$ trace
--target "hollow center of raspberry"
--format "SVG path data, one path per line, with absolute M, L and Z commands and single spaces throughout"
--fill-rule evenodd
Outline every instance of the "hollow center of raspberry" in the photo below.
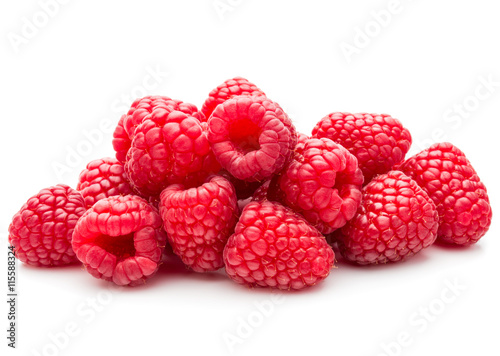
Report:
M 343 186 L 350 183 L 349 178 L 350 178 L 349 175 L 344 174 L 341 172 L 336 172 L 334 179 L 335 179 L 335 183 L 333 187 L 334 188 L 339 190 L 339 192 L 340 192 Z
M 254 122 L 247 118 L 235 121 L 231 124 L 229 128 L 229 137 L 232 143 L 243 153 L 247 153 L 256 150 L 260 149 L 259 141 L 259 137 L 261 133 L 261 129 Z
M 102 248 L 109 253 L 117 257 L 118 260 L 123 260 L 129 257 L 134 256 L 136 252 L 134 244 L 134 232 L 127 235 L 117 236 L 100 235 L 93 241 L 96 245 Z
M 335 183 L 333 187 L 332 188 L 337 190 L 339 195 L 341 198 L 345 198 L 351 193 L 352 181 L 352 174 L 348 174 L 341 172 L 337 172 L 335 175 Z

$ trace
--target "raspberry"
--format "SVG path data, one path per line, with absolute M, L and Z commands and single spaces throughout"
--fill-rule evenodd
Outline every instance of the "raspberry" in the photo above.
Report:
M 292 289 L 297 290 L 314 285 L 328 276 L 333 265 L 335 255 L 323 236 L 305 220 L 291 210 L 275 202 L 250 202 L 243 211 L 239 220 L 236 225 L 235 232 L 229 239 L 224 251 L 224 259 L 228 276 L 236 282 L 250 286 L 269 287 L 288 290 Z
M 202 106 L 201 111 L 205 116 L 208 119 L 218 105 L 235 96 L 248 95 L 264 95 L 266 94 L 246 79 L 239 77 L 235 77 L 235 78 L 227 80 L 209 93 L 209 96 Z
M 86 207 L 89 208 L 99 200 L 110 196 L 119 195 L 125 195 L 132 194 L 132 190 L 125 175 L 124 168 L 122 164 L 115 158 L 104 158 L 89 162 L 84 170 L 80 173 L 77 189 L 85 199 Z
M 42 190 L 37 194 L 29 199 L 14 216 L 9 228 L 9 243 L 14 247 L 15 255 L 19 260 L 27 264 L 40 267 L 52 267 L 65 265 L 78 262 L 71 245 L 73 231 L 78 220 L 85 212 L 85 201 L 80 193 L 66 185 L 57 185 Z
M 124 128 L 124 121 L 127 115 L 122 115 L 113 133 L 113 137 L 112 144 L 114 149 L 116 153 L 116 157 L 119 162 L 124 163 L 126 159 L 127 153 L 130 147 L 131 140 Z
M 342 145 L 357 158 L 359 166 L 363 172 L 365 184 L 369 182 L 375 175 L 385 173 L 392 169 L 394 165 L 402 162 L 411 145 L 412 139 L 409 131 L 396 119 L 386 114 L 369 114 L 365 113 L 355 114 L 335 112 L 323 118 L 317 123 L 312 132 L 312 136 L 318 138 L 326 137 Z
M 438 143 L 408 159 L 397 168 L 413 178 L 429 195 L 436 205 L 439 216 L 438 240 L 446 243 L 467 246 L 475 243 L 488 231 L 492 217 L 492 211 L 486 189 L 469 161 L 463 152 L 450 143 Z
M 153 197 L 159 195 L 164 188 L 171 184 L 181 183 L 191 186 L 199 185 L 207 176 L 220 170 L 220 166 L 214 157 L 207 139 L 206 128 L 207 124 L 201 122 L 195 117 L 185 113 L 167 108 L 160 107 L 154 109 L 135 130 L 135 135 L 130 148 L 125 166 L 125 170 L 131 182 L 132 188 L 144 197 Z
M 363 199 L 355 217 L 346 224 L 336 236 L 341 254 L 348 260 L 362 265 L 400 261 L 412 256 L 435 241 L 438 225 L 438 217 L 436 207 L 425 191 L 418 186 L 416 182 L 401 172 L 391 171 L 386 174 L 379 175 L 363 188 Z
M 72 242 L 73 248 L 78 258 L 84 265 L 89 273 L 96 278 L 112 281 L 118 285 L 128 285 L 132 286 L 142 284 L 157 271 L 166 242 L 166 234 L 162 227 L 162 223 L 159 213 L 143 199 L 137 196 L 129 195 L 125 196 L 113 196 L 100 200 L 83 215 L 76 225 Z
M 363 176 L 355 157 L 340 145 L 327 138 L 312 138 L 297 146 L 293 161 L 284 169 L 284 173 L 279 178 L 279 191 L 281 199 L 286 205 L 302 215 L 323 234 L 327 234 L 342 226 L 353 217 L 361 200 L 361 188 L 363 181 Z
M 222 255 L 224 247 L 229 237 L 233 232 L 236 221 L 237 209 L 236 191 L 228 180 L 220 176 L 213 176 L 199 187 L 187 189 L 183 185 L 177 184 L 171 185 L 164 190 L 161 195 L 160 212 L 169 241 L 175 253 L 181 258 L 185 265 L 197 272 L 203 272 L 214 271 L 224 266 Z
M 208 139 L 215 155 L 221 166 L 238 179 L 249 181 L 262 181 L 280 171 L 290 158 L 297 141 L 295 128 L 288 117 L 279 106 L 263 96 L 239 96 L 224 102 L 217 107 L 208 121 Z
M 144 118 L 148 116 L 156 107 L 169 108 L 176 110 L 181 111 L 187 114 L 192 115 L 201 121 L 205 121 L 204 115 L 200 112 L 198 110 L 195 105 L 176 100 L 162 96 L 148 96 L 134 100 L 127 114 L 122 116 L 113 134 L 113 146 L 116 152 L 116 157 L 121 163 L 125 163 L 128 151 L 130 148 L 137 126 L 141 124 Z

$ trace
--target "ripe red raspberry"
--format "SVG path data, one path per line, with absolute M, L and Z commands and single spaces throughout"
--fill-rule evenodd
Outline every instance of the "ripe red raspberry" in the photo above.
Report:
M 175 253 L 181 258 L 185 265 L 197 272 L 203 272 L 214 271 L 224 266 L 222 255 L 224 247 L 229 236 L 233 233 L 237 214 L 237 202 L 235 190 L 228 180 L 220 176 L 213 176 L 199 187 L 187 189 L 182 185 L 178 184 L 170 185 L 161 193 L 160 212 L 169 241 Z
M 201 121 L 205 121 L 204 115 L 200 112 L 198 110 L 195 105 L 187 103 L 164 96 L 147 96 L 145 97 L 136 99 L 132 104 L 127 114 L 122 116 L 113 134 L 113 146 L 116 152 L 116 157 L 121 163 L 125 163 L 128 151 L 130 148 L 137 126 L 141 124 L 143 120 L 146 116 L 150 115 L 153 110 L 158 107 L 167 108 L 184 112 L 197 118 Z
M 334 262 L 334 254 L 323 236 L 300 216 L 289 209 L 275 202 L 250 202 L 244 209 L 236 225 L 235 232 L 229 239 L 224 251 L 224 259 L 228 276 L 236 282 L 250 286 L 269 287 L 288 290 L 292 289 L 297 290 L 314 285 L 328 276 Z
M 100 200 L 83 215 L 76 225 L 73 237 L 72 246 L 78 258 L 85 266 L 88 272 L 96 278 L 112 281 L 118 285 L 140 285 L 157 271 L 166 242 L 166 234 L 162 227 L 162 223 L 159 213 L 143 199 L 137 196 L 129 195 L 125 196 L 113 196 Z
M 355 114 L 335 112 L 323 118 L 317 123 L 312 132 L 312 136 L 318 138 L 326 137 L 342 145 L 357 158 L 359 166 L 363 172 L 365 185 L 376 175 L 385 173 L 392 169 L 394 165 L 402 162 L 411 145 L 412 139 L 409 131 L 396 119 L 386 114 L 371 114 L 363 113 Z
M 355 157 L 340 145 L 327 138 L 310 138 L 303 144 L 297 145 L 294 158 L 279 177 L 279 193 L 283 202 L 295 211 L 301 214 L 323 234 L 327 234 L 342 226 L 353 217 L 361 200 L 361 187 L 363 183 L 363 176 Z
M 362 265 L 378 263 L 396 262 L 412 256 L 435 241 L 438 225 L 438 217 L 436 207 L 425 191 L 418 186 L 416 182 L 401 172 L 391 171 L 386 174 L 379 175 L 363 188 L 363 200 L 354 218 L 345 225 L 336 236 L 341 255 L 348 260 Z
M 124 163 L 126 159 L 127 153 L 130 147 L 131 140 L 124 128 L 124 121 L 127 115 L 122 115 L 113 133 L 113 137 L 112 144 L 114 149 L 116 153 L 115 155 L 118 161 Z
M 217 159 L 224 169 L 238 179 L 250 181 L 262 181 L 280 171 L 290 158 L 297 141 L 297 135 L 293 125 L 288 117 L 279 106 L 263 96 L 239 96 L 224 102 L 217 107 L 208 121 L 208 140 Z
M 125 175 L 123 164 L 114 158 L 104 158 L 89 162 L 84 170 L 80 174 L 77 189 L 85 199 L 86 207 L 89 208 L 99 200 L 110 196 L 119 195 L 125 195 L 132 194 L 132 190 Z
M 83 196 L 75 190 L 65 185 L 57 185 L 42 190 L 37 194 L 29 199 L 14 216 L 9 228 L 9 242 L 15 249 L 15 255 L 21 261 L 27 264 L 40 267 L 49 267 L 60 266 L 78 262 L 71 245 L 73 231 L 78 220 L 86 212 Z
M 450 143 L 438 143 L 408 159 L 397 168 L 413 178 L 429 195 L 436 205 L 439 216 L 438 240 L 447 243 L 467 246 L 475 243 L 488 231 L 492 217 L 492 211 L 486 189 L 469 161 L 463 152 Z
M 171 184 L 180 183 L 195 187 L 205 180 L 207 176 L 220 170 L 220 166 L 211 151 L 206 132 L 206 123 L 202 123 L 195 117 L 185 113 L 161 107 L 153 110 L 136 129 L 134 138 L 126 160 L 125 169 L 133 189 L 143 196 L 152 197 L 159 195 L 164 188 Z
M 264 95 L 266 94 L 257 87 L 246 79 L 239 77 L 235 77 L 235 78 L 227 80 L 209 93 L 209 96 L 202 106 L 201 111 L 208 120 L 215 109 L 218 105 L 236 96 L 245 95 Z

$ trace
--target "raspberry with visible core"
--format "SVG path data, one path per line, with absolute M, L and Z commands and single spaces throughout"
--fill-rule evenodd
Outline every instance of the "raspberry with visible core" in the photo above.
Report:
M 289 118 L 277 104 L 262 96 L 239 96 L 219 104 L 208 121 L 208 140 L 217 159 L 223 168 L 238 179 L 249 181 L 263 181 L 281 170 L 290 159 L 297 141 L 297 135 L 294 127 Z
M 133 286 L 142 284 L 156 272 L 160 263 L 166 242 L 166 236 L 159 213 L 146 200 L 133 195 L 114 196 L 100 200 L 85 213 L 78 222 L 75 228 L 72 243 L 73 248 L 78 258 L 82 262 L 89 273 L 96 278 L 111 281 L 118 285 L 126 285 Z

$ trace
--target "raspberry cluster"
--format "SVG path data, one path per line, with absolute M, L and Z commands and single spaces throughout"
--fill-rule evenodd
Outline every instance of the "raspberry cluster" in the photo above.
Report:
M 363 265 L 393 263 L 407 259 L 436 242 L 464 246 L 475 245 L 491 225 L 492 212 L 486 188 L 464 153 L 450 143 L 438 143 L 405 160 L 412 141 L 410 133 L 397 119 L 385 114 L 334 112 L 322 118 L 309 135 L 298 133 L 286 111 L 255 85 L 244 78 L 237 77 L 226 81 L 211 91 L 199 110 L 195 105 L 163 96 L 149 96 L 137 99 L 118 121 L 112 143 L 116 158 L 104 158 L 90 161 L 80 175 L 75 190 L 65 185 L 57 185 L 43 190 L 28 200 L 14 216 L 9 229 L 9 240 L 18 259 L 33 266 L 50 268 L 80 262 L 91 276 L 125 286 L 142 285 L 158 271 L 164 260 L 177 257 L 187 268 L 200 273 L 212 272 L 224 268 L 229 279 L 246 286 L 298 290 L 315 285 L 329 276 L 335 261 L 334 246 L 346 262 Z

